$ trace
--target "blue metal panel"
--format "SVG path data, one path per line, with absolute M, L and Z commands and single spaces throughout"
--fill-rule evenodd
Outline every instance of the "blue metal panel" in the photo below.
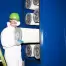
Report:
M 63 14 L 62 12 L 62 17 L 64 24 L 64 32 L 65 44 L 65 52 L 64 63 L 65 65 L 63 66 L 66 66 L 66 0 L 65 0 L 62 2 L 63 6 L 62 10 Z
M 66 64 L 65 61 L 66 63 L 65 58 L 66 60 L 65 55 L 65 49 L 64 34 L 64 24 L 63 20 L 64 22 L 63 15 L 64 17 L 63 12 L 65 11 L 61 9 L 63 9 L 63 1 L 59 0 L 40 0 L 40 28 L 41 26 L 40 31 L 42 32 L 43 30 L 43 34 L 44 40 L 42 41 L 44 41 L 42 45 L 41 43 L 41 66 L 66 66 Z

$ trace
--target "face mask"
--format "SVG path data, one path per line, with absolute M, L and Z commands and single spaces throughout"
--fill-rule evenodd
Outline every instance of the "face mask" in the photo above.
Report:
M 18 21 L 17 24 L 12 24 L 12 26 L 19 26 L 20 25 L 20 21 Z M 7 22 L 7 26 L 10 26 L 10 22 Z
M 20 25 L 20 21 L 18 21 L 17 24 L 18 27 Z
M 18 25 L 16 24 L 10 24 L 14 27 L 16 27 Z

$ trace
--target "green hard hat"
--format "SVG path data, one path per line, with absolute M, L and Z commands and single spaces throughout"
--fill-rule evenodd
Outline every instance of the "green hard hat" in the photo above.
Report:
M 18 21 L 20 21 L 20 18 L 18 13 L 11 13 L 9 19 L 14 19 Z

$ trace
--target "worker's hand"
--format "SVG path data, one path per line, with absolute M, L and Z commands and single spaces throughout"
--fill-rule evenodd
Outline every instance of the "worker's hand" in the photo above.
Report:
M 20 44 L 24 42 L 21 40 L 17 40 Z

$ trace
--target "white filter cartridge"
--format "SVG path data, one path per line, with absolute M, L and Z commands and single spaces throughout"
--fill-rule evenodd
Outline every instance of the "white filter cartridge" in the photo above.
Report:
M 39 32 L 40 34 L 39 29 L 35 29 L 25 28 L 21 28 L 22 32 L 22 39 L 23 43 L 40 43 L 39 37 L 40 39 L 40 35 Z
M 35 45 L 26 45 L 26 53 L 27 57 L 34 57 L 34 49 Z
M 29 25 L 39 25 L 39 22 L 37 16 L 33 13 L 27 13 L 25 19 L 26 24 Z M 38 22 L 35 22 L 36 21 Z
M 40 59 L 40 44 L 36 44 L 38 45 L 35 45 L 34 50 L 34 55 L 36 59 Z
M 37 45 L 33 44 L 29 44 L 31 45 L 26 45 L 26 56 L 29 57 L 35 57 L 36 59 L 40 59 L 40 44 L 35 44 Z
M 26 0 L 25 5 L 27 9 L 31 9 L 34 10 L 38 8 L 39 8 L 39 0 Z
M 33 4 L 39 6 L 39 0 L 33 0 Z

